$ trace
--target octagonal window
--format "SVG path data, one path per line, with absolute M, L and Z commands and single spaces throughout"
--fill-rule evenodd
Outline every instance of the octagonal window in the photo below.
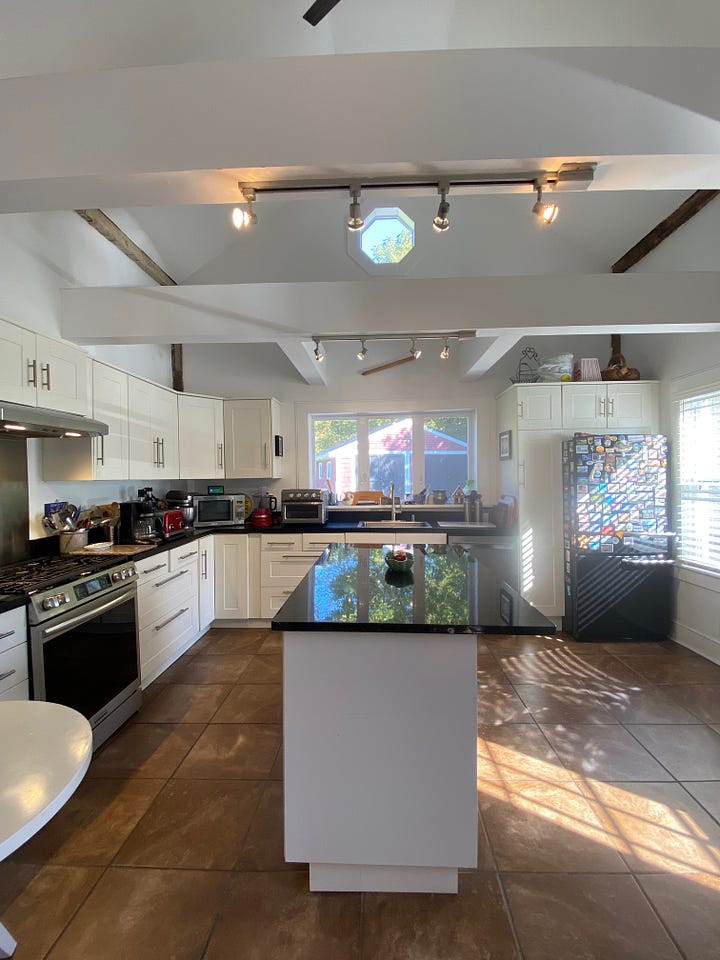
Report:
M 400 208 L 375 208 L 365 219 L 365 225 L 359 235 L 361 252 L 376 265 L 399 264 L 415 246 L 415 236 L 414 223 Z

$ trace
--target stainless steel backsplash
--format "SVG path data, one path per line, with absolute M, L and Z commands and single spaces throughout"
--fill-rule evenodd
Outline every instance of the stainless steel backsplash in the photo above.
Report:
M 27 441 L 23 439 L 3 439 L 0 445 L 0 563 L 8 563 L 25 558 L 27 552 L 29 521 L 27 461 Z

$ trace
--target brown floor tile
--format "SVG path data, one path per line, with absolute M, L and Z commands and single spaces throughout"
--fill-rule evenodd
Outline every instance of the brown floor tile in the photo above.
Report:
M 229 899 L 216 922 L 203 960 L 227 960 L 240 957 L 244 960 L 346 960 L 358 960 L 360 949 L 360 894 L 313 894 L 309 892 L 307 872 L 242 873 L 232 876 Z
M 269 684 L 257 683 L 247 684 L 241 683 L 233 688 L 229 695 L 213 718 L 211 723 L 223 723 L 282 722 L 283 714 L 283 693 L 281 684 Z
M 85 779 L 61 810 L 33 837 L 12 855 L 14 861 L 30 863 L 54 863 L 80 866 L 107 865 L 149 807 L 163 786 L 164 780 L 138 779 L 124 780 L 114 779 Z
M 87 777 L 117 778 L 138 777 L 165 779 L 171 775 L 196 741 L 204 728 L 203 724 L 182 723 L 178 724 L 138 722 L 126 725 L 110 740 L 100 750 L 93 758 Z
M 570 780 L 574 775 L 562 765 L 558 756 L 539 728 L 533 724 L 512 724 L 508 725 L 480 728 L 477 743 L 477 774 L 479 780 L 525 780 L 536 779 L 546 781 Z
M 235 868 L 242 871 L 271 871 L 291 869 L 297 870 L 303 866 L 297 863 L 287 863 L 284 858 L 284 820 L 283 785 L 279 782 L 267 782 L 254 814 Z
M 720 823 L 720 781 L 692 782 L 683 781 L 683 785 L 688 792 Z
M 631 656 L 621 655 L 620 659 L 646 679 L 657 684 L 700 683 L 720 683 L 720 666 L 700 657 L 680 656 L 669 657 L 665 655 L 651 656 Z
M 166 669 L 161 673 L 158 679 L 162 684 L 181 682 L 178 678 L 178 674 L 192 662 L 196 655 L 194 652 L 187 652 L 178 658 Z
M 636 724 L 655 723 L 697 723 L 699 719 L 668 696 L 665 687 L 657 687 L 644 680 L 640 686 L 630 686 L 623 690 L 609 691 L 600 699 L 619 722 Z
M 665 924 L 688 960 L 716 960 L 720 951 L 720 878 L 706 875 L 668 876 L 638 876 L 638 880 Z
M 586 777 L 602 780 L 619 781 L 623 780 L 634 781 L 670 781 L 673 777 L 637 741 L 629 732 L 619 725 L 579 724 L 565 724 L 542 725 L 541 729 L 562 762 L 569 770 Z
M 662 688 L 670 699 L 676 702 L 704 723 L 720 723 L 720 683 L 710 684 L 701 683 L 671 684 Z
M 141 711 L 137 722 L 182 723 L 207 723 L 231 690 L 231 686 L 227 684 L 169 684 Z
M 280 725 L 266 724 L 214 724 L 208 726 L 177 771 L 175 777 L 187 779 L 244 779 L 255 780 L 267 778 L 276 758 L 282 737 Z
M 22 892 L 28 885 L 38 871 L 38 866 L 35 864 L 17 863 L 10 860 L 6 860 L 0 864 L 0 917 L 9 906 Z
M 278 781 L 282 781 L 284 778 L 284 752 L 282 744 L 281 745 L 268 777 L 269 780 Z
M 590 657 L 582 657 L 573 652 L 544 651 L 536 654 L 505 657 L 500 658 L 500 662 L 509 680 L 513 683 L 528 683 L 559 684 L 581 687 L 595 687 L 612 689 L 619 683 L 638 683 L 641 677 L 634 670 L 618 659 L 608 654 L 600 654 Z
M 627 725 L 630 731 L 678 780 L 720 780 L 720 735 L 705 725 L 647 725 Z
M 528 654 L 551 650 L 571 650 L 583 646 L 560 634 L 548 636 L 500 635 L 484 634 L 483 640 L 495 656 L 502 656 Z
M 673 652 L 678 645 L 671 641 L 659 642 L 636 642 L 628 641 L 626 642 L 612 642 L 600 644 L 604 651 L 619 656 L 655 656 Z
M 222 910 L 228 881 L 228 874 L 185 870 L 147 870 L 136 868 L 109 867 L 71 922 L 49 955 L 49 960 L 126 960 L 130 958 L 171 958 L 175 960 L 199 960 L 217 914 Z
M 261 647 L 257 652 L 264 655 L 269 654 L 282 654 L 283 650 L 283 634 L 279 631 L 268 631 L 262 641 Z
M 533 719 L 528 709 L 510 684 L 505 682 L 491 679 L 478 682 L 478 723 L 485 726 L 520 723 L 533 723 Z
M 654 872 L 683 874 L 704 873 L 720 876 L 720 825 L 677 783 L 626 782 L 612 783 L 586 781 L 580 785 L 582 791 L 591 801 L 595 813 L 605 823 L 607 830 L 615 835 L 623 856 L 632 871 L 641 873 Z
M 496 960 L 514 960 L 518 957 L 507 913 L 495 875 L 476 873 L 460 873 L 458 895 L 370 893 L 363 896 L 363 960 L 477 960 L 481 957 Z
M 553 723 L 562 722 L 614 724 L 618 722 L 604 703 L 605 697 L 603 693 L 573 686 L 556 685 L 552 687 L 545 687 L 538 684 L 515 684 L 514 688 L 528 708 L 533 718 L 539 723 Z
M 500 871 L 567 872 L 626 872 L 627 868 L 616 850 L 614 837 L 602 824 L 575 782 L 550 783 L 537 780 L 508 782 L 486 781 L 478 784 L 480 810 Z
M 249 665 L 243 673 L 241 679 L 243 683 L 282 683 L 283 676 L 282 669 L 282 655 L 278 654 L 270 654 L 268 655 L 254 655 Z
M 251 655 L 218 654 L 214 655 L 198 654 L 175 671 L 171 682 L 183 684 L 232 684 L 238 682 L 251 661 Z
M 651 960 L 680 960 L 680 955 L 650 907 L 633 877 L 600 875 L 572 876 L 527 874 L 504 877 L 503 881 L 525 960 Z
M 501 682 L 506 679 L 504 675 L 501 667 L 496 657 L 490 654 L 478 654 L 477 659 L 477 674 L 478 682 L 482 682 L 490 679 L 494 679 Z
M 261 795 L 262 783 L 257 781 L 170 780 L 114 858 L 114 864 L 130 866 L 190 868 L 213 870 L 231 869 L 237 859 Z
M 267 631 L 263 629 L 258 630 L 232 629 L 212 629 L 196 642 L 190 650 L 194 653 L 208 655 L 239 655 L 256 653 L 262 645 Z
M 18 895 L 14 901 L 2 915 L 2 921 L 18 944 L 13 960 L 38 960 L 46 955 L 75 912 L 85 899 L 102 874 L 102 868 L 48 865 L 41 868 Z

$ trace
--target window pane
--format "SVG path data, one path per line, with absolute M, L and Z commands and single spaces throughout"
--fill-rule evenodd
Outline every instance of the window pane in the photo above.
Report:
M 425 418 L 423 427 L 425 472 L 425 485 L 432 490 L 445 490 L 449 497 L 458 485 L 464 486 L 468 479 L 475 479 L 470 476 L 468 457 L 469 421 L 468 416 L 433 416 Z
M 368 432 L 370 489 L 388 492 L 391 481 L 395 483 L 395 495 L 401 497 L 412 488 L 412 418 L 407 416 L 398 418 L 370 418 L 368 422 Z
M 683 560 L 720 571 L 720 393 L 713 393 L 680 402 L 678 487 L 679 495 L 679 555 Z
M 312 434 L 313 466 L 311 486 L 326 488 L 329 481 L 333 493 L 341 500 L 348 491 L 355 491 L 358 487 L 358 457 L 357 424 L 356 418 L 324 418 L 318 417 L 312 419 Z

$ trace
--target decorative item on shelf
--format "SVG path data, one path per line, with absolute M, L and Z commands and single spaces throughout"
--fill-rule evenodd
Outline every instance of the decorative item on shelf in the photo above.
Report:
M 597 358 L 581 358 L 576 364 L 573 373 L 573 380 L 584 382 L 596 382 L 602 379 L 599 361 Z
M 508 430 L 499 433 L 499 460 L 507 460 L 511 459 L 512 453 L 512 432 Z
M 636 368 L 628 368 L 625 358 L 621 351 L 621 336 L 616 333 L 611 336 L 611 356 L 607 366 L 601 373 L 602 379 L 608 381 L 632 381 L 640 379 L 640 371 Z
M 391 571 L 398 573 L 409 573 L 414 563 L 414 557 L 413 553 L 400 548 L 397 548 L 384 554 L 384 558 L 387 565 Z
M 573 353 L 563 353 L 542 360 L 537 369 L 537 379 L 542 382 L 568 382 L 572 380 L 573 368 Z
M 528 346 L 522 351 L 521 360 L 519 361 L 515 376 L 510 378 L 512 383 L 534 383 L 538 381 L 537 367 L 539 357 L 537 351 L 532 347 Z

